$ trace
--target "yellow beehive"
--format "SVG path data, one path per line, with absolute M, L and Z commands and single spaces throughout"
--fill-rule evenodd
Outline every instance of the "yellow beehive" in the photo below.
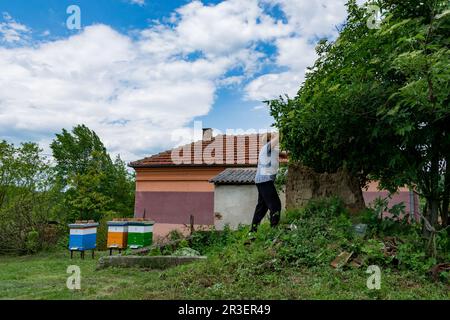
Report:
M 108 230 L 107 247 L 110 249 L 124 249 L 127 247 L 128 235 L 128 221 L 109 221 L 108 224 Z

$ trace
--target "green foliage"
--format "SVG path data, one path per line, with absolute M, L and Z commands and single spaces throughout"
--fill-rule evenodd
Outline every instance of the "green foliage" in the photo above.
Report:
M 57 164 L 53 167 L 42 155 L 38 145 L 31 143 L 24 143 L 17 147 L 4 141 L 0 141 L 0 253 L 31 253 L 41 249 L 45 249 L 57 244 L 59 236 L 68 232 L 65 225 L 78 219 L 102 221 L 99 231 L 99 247 L 103 248 L 106 241 L 106 220 L 115 217 L 127 217 L 133 215 L 134 201 L 134 177 L 127 171 L 125 163 L 118 156 L 113 162 L 96 134 L 85 126 L 76 126 L 70 134 L 65 130 L 50 144 Z M 60 245 L 67 242 L 66 237 L 60 240 Z M 61 223 L 58 228 L 54 223 L 55 221 Z
M 376 264 L 374 265 L 384 266 L 389 264 L 393 261 L 393 257 L 389 256 L 386 256 L 383 252 L 384 243 L 380 240 L 376 239 L 368 239 L 367 241 L 363 242 L 360 249 L 360 253 L 365 257 L 365 261 L 367 265 Z
M 178 249 L 172 254 L 175 256 L 200 256 L 200 254 L 198 251 L 188 247 L 182 247 Z
M 276 175 L 275 186 L 278 192 L 282 192 L 284 189 L 286 184 L 287 178 L 287 171 L 288 169 L 286 165 L 280 165 L 277 176 Z
M 60 178 L 66 183 L 75 174 L 84 174 L 91 170 L 94 164 L 102 171 L 107 169 L 111 164 L 111 160 L 106 153 L 106 149 L 97 134 L 84 125 L 77 125 L 70 133 L 64 128 L 61 134 L 56 134 L 56 138 L 51 144 L 53 155 L 57 162 L 57 171 Z
M 223 232 L 207 231 L 194 233 L 190 247 L 221 261 L 221 268 L 232 270 L 237 279 L 259 275 L 275 275 L 288 268 L 321 268 L 329 271 L 331 262 L 343 251 L 352 252 L 352 257 L 358 259 L 364 267 L 374 264 L 381 266 L 383 270 L 390 269 L 415 272 L 419 277 L 425 277 L 432 266 L 437 263 L 447 261 L 450 257 L 448 247 L 448 237 L 440 236 L 437 241 L 440 254 L 435 258 L 428 258 L 419 226 L 415 224 L 409 224 L 395 216 L 381 220 L 374 209 L 368 209 L 366 215 L 372 217 L 369 224 L 369 230 L 364 237 L 357 236 L 354 227 L 353 217 L 349 215 L 342 201 L 336 197 L 310 201 L 305 208 L 284 212 L 280 227 L 274 229 L 267 223 L 261 224 L 254 241 L 246 245 L 249 227 L 242 227 L 236 231 L 227 230 Z M 388 240 L 394 241 L 397 247 L 387 253 Z M 398 207 L 393 212 L 398 212 Z M 346 265 L 345 270 L 350 269 Z
M 118 157 L 112 161 L 103 144 L 95 132 L 83 125 L 79 125 L 73 128 L 72 132 L 63 129 L 62 133 L 57 135 L 51 146 L 57 164 L 55 168 L 59 185 L 64 194 L 64 206 L 66 213 L 65 220 L 70 223 L 77 219 L 98 221 L 107 216 L 115 216 L 126 217 L 133 216 L 134 200 L 134 177 L 127 171 L 125 163 Z
M 415 187 L 428 201 L 426 214 L 432 225 L 438 228 L 438 212 L 440 207 L 445 226 L 447 221 L 450 190 L 450 174 L 446 174 L 450 156 L 450 110 L 449 106 L 450 62 L 449 38 L 450 26 L 449 3 L 445 0 L 406 1 L 400 0 L 381 0 L 376 2 L 382 10 L 383 18 L 380 29 L 369 29 L 366 22 L 370 19 L 368 9 L 358 6 L 354 0 L 348 2 L 348 17 L 336 41 L 321 40 L 316 49 L 319 57 L 306 75 L 306 79 L 295 98 L 282 98 L 268 102 L 283 138 L 281 142 L 284 149 L 290 152 L 291 159 L 311 167 L 320 172 L 334 172 L 343 166 L 360 179 L 362 186 L 370 179 L 379 180 L 384 188 L 393 191 L 404 185 Z M 439 184 L 440 177 L 445 177 L 446 182 Z
M 187 248 L 189 247 L 189 243 L 188 240 L 184 239 L 180 241 L 178 245 L 178 248 Z
M 209 231 L 198 231 L 194 232 L 190 241 L 190 247 L 198 251 L 203 254 L 217 250 L 221 250 L 225 246 L 235 239 L 236 234 L 233 233 L 227 225 L 223 231 L 215 231 L 217 230 Z
M 385 198 L 376 198 L 373 203 L 371 208 L 366 209 L 361 215 L 361 221 L 367 224 L 369 231 L 372 235 L 377 234 L 382 235 L 393 235 L 401 233 L 408 229 L 411 225 L 409 224 L 410 218 L 405 212 L 405 207 L 403 203 L 396 204 L 391 207 L 389 205 L 389 197 Z
M 336 198 L 311 201 L 304 209 L 289 211 L 286 214 L 284 221 L 289 225 L 290 231 L 280 230 L 275 236 L 276 249 L 281 260 L 287 263 L 310 266 L 325 265 L 329 264 L 334 257 L 339 253 L 338 250 L 345 247 L 354 236 L 352 232 L 352 224 L 349 216 L 344 207 L 343 202 Z
M 32 230 L 27 233 L 25 245 L 26 249 L 28 253 L 36 253 L 38 250 L 40 245 L 39 240 L 39 232 L 35 230 Z
M 45 232 L 49 221 L 55 218 L 56 214 L 55 201 L 58 197 L 58 193 L 53 187 L 54 173 L 49 164 L 41 154 L 41 151 L 37 145 L 32 143 L 24 143 L 18 147 L 1 140 L 0 145 L 0 253 L 24 253 L 36 250 L 46 245 Z M 36 238 L 34 232 L 38 233 L 41 237 Z
M 168 237 L 170 241 L 175 241 L 179 240 L 183 238 L 183 234 L 178 230 L 176 229 L 169 231 Z
M 447 273 L 441 272 L 439 282 L 434 282 L 425 276 L 427 267 L 433 260 L 423 263 L 419 245 L 399 247 L 396 258 L 387 258 L 381 255 L 382 240 L 375 235 L 364 239 L 352 237 L 349 230 L 349 217 L 337 199 L 325 199 L 321 201 L 315 201 L 303 210 L 290 211 L 278 228 L 272 229 L 268 223 L 263 223 L 252 243 L 246 243 L 249 227 L 242 227 L 235 231 L 202 233 L 198 236 L 212 244 L 211 249 L 201 244 L 209 259 L 161 271 L 141 272 L 132 268 L 110 268 L 103 270 L 96 270 L 97 261 L 92 259 L 76 260 L 83 271 L 84 290 L 69 292 L 64 285 L 67 276 L 65 272 L 69 256 L 67 250 L 24 257 L 5 257 L 0 260 L 0 298 L 63 299 L 196 299 L 448 299 Z M 358 256 L 364 256 L 366 263 L 363 267 L 334 269 L 328 265 L 334 257 L 331 253 L 338 254 L 342 250 L 352 251 Z M 367 277 L 366 268 L 367 262 L 378 262 L 382 270 L 382 281 L 381 290 L 368 290 L 366 286 Z M 318 235 L 312 238 L 312 243 L 308 243 L 299 230 L 290 225 L 295 223 L 306 230 L 312 221 L 312 229 L 332 236 L 327 240 Z M 300 251 L 299 256 L 289 260 L 283 260 L 279 248 L 283 246 L 293 252 L 300 245 L 311 250 Z M 331 247 L 324 257 L 314 255 L 312 249 L 316 250 L 317 241 Z M 280 235 L 290 235 L 300 240 L 281 242 Z M 150 255 L 162 255 L 156 247 Z M 402 236 L 402 243 L 412 243 Z M 340 237 L 342 241 L 335 241 L 336 237 Z M 318 220 L 322 220 L 323 226 L 319 225 Z
M 153 256 L 159 256 L 163 255 L 163 254 L 160 248 L 158 247 L 153 247 L 148 254 L 148 255 Z

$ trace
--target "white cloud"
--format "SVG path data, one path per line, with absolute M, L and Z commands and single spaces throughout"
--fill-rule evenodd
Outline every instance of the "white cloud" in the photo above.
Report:
M 317 39 L 325 37 L 332 38 L 337 37 L 337 31 L 336 26 L 343 22 L 346 17 L 346 10 L 345 6 L 346 0 L 323 0 L 319 1 L 301 0 L 265 0 L 264 2 L 272 7 L 279 6 L 285 14 L 288 24 L 295 32 L 287 37 L 280 37 L 275 42 L 278 51 L 276 60 L 277 65 L 286 68 L 283 72 L 265 74 L 257 78 L 248 84 L 246 88 L 247 98 L 251 100 L 261 100 L 272 99 L 286 94 L 292 97 L 295 96 L 301 84 L 304 80 L 305 73 L 308 66 L 312 66 L 317 56 L 315 52 L 315 44 Z
M 190 132 L 186 125 L 196 117 L 206 115 L 213 105 L 217 88 L 221 86 L 231 86 L 249 82 L 245 92 L 249 100 L 260 100 L 286 93 L 295 93 L 304 77 L 305 68 L 315 60 L 314 45 L 309 41 L 313 36 L 333 34 L 334 24 L 344 19 L 339 4 L 344 1 L 323 0 L 329 6 L 324 12 L 315 4 L 301 0 L 228 0 L 215 5 L 205 5 L 198 1 L 194 1 L 176 10 L 170 19 L 171 24 L 157 23 L 139 33 L 137 39 L 124 35 L 105 25 L 88 26 L 80 33 L 65 39 L 15 47 L 0 47 L 0 136 L 18 136 L 27 141 L 31 136 L 47 145 L 53 133 L 80 123 L 86 124 L 99 134 L 113 153 L 121 153 L 126 160 L 135 160 L 154 151 L 171 147 L 179 142 L 170 140 L 173 132 Z M 283 69 L 283 72 L 263 75 L 254 79 L 255 75 L 270 58 L 257 49 L 259 43 L 270 43 L 278 49 L 271 63 Z M 268 4 L 281 6 L 287 13 L 287 23 L 270 16 L 262 7 Z M 31 31 L 7 16 L 6 23 L 22 37 Z M 17 41 L 13 33 L 9 32 L 8 40 Z M 4 37 L 4 25 L 0 34 Z
M 257 111 L 266 109 L 268 107 L 265 105 L 260 104 L 262 105 L 257 105 L 252 108 L 252 111 Z
M 68 128 L 79 123 L 84 123 L 98 132 L 112 152 L 122 152 L 126 160 L 142 156 L 146 150 L 157 147 L 167 147 L 171 143 L 167 140 L 172 130 L 183 126 L 194 117 L 206 114 L 213 103 L 215 87 L 212 79 L 218 74 L 217 66 L 205 60 L 200 60 L 195 62 L 158 60 L 147 57 L 139 51 L 137 44 L 109 27 L 102 25 L 87 27 L 84 32 L 64 40 L 46 43 L 34 48 L 0 49 L 0 130 L 3 136 L 3 130 L 34 133 L 49 132 L 59 132 L 63 127 Z
M 346 9 L 345 4 L 348 0 L 321 0 L 317 1 L 303 0 L 265 0 L 268 4 L 280 6 L 289 22 L 295 29 L 297 34 L 299 34 L 306 38 L 317 37 L 324 37 L 337 35 L 336 25 L 342 23 L 346 16 Z
M 136 4 L 140 6 L 144 6 L 145 4 L 145 0 L 128 0 L 128 2 L 132 4 Z
M 31 31 L 29 28 L 24 25 L 17 22 L 11 17 L 9 13 L 3 12 L 2 14 L 3 18 L 3 22 L 0 22 L 0 43 L 3 42 L 10 44 L 24 41 L 24 40 L 28 39 L 29 35 Z

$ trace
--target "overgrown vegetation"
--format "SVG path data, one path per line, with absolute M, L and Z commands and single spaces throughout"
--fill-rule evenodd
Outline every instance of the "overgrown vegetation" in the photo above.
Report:
M 447 226 L 449 220 L 450 174 L 448 167 L 450 160 L 450 51 L 449 47 L 450 19 L 450 9 L 448 0 L 381 0 L 372 2 L 381 8 L 382 20 L 379 29 L 367 27 L 372 18 L 370 11 L 351 0 L 348 4 L 348 19 L 340 30 L 338 39 L 334 41 L 322 40 L 317 47 L 318 59 L 310 69 L 296 97 L 276 100 L 269 102 L 272 112 L 283 138 L 281 142 L 284 149 L 288 151 L 292 160 L 297 160 L 319 172 L 334 172 L 343 166 L 359 178 L 362 186 L 369 180 L 379 180 L 383 188 L 393 191 L 406 185 L 418 191 L 427 203 L 424 214 L 430 225 L 423 223 L 424 235 L 431 239 L 437 231 Z
M 390 272 L 414 274 L 420 279 L 432 280 L 430 273 L 431 267 L 439 263 L 450 261 L 450 241 L 445 234 L 437 239 L 438 255 L 429 258 L 424 247 L 420 226 L 394 216 L 381 219 L 377 208 L 369 209 L 361 216 L 352 216 L 345 208 L 341 200 L 334 198 L 320 200 L 312 201 L 303 209 L 287 211 L 283 216 L 280 227 L 273 229 L 266 223 L 261 226 L 256 236 L 256 240 L 249 245 L 245 245 L 249 228 L 242 226 L 236 232 L 226 228 L 222 231 L 196 231 L 190 240 L 180 242 L 178 246 L 171 246 L 160 251 L 151 252 L 152 255 L 171 254 L 180 248 L 188 247 L 208 256 L 214 261 L 218 258 L 222 269 L 239 276 L 266 275 L 276 276 L 285 269 L 296 268 L 316 270 L 320 268 L 331 271 L 330 263 L 342 252 L 352 253 L 352 263 L 344 264 L 340 269 L 352 272 L 356 270 L 364 270 L 370 265 L 375 264 Z M 367 223 L 367 231 L 361 235 L 355 231 L 355 224 Z M 444 271 L 437 276 L 445 283 L 450 273 Z
M 168 248 L 164 254 L 193 254 L 195 249 L 209 258 L 205 260 L 162 271 L 152 270 L 111 268 L 95 272 L 95 260 L 70 260 L 67 252 L 54 252 L 50 255 L 37 255 L 21 258 L 0 260 L 0 298 L 67 299 L 278 299 L 449 299 L 448 273 L 442 272 L 435 281 L 428 275 L 429 266 L 438 261 L 448 261 L 448 254 L 437 257 L 435 261 L 430 261 L 419 247 L 410 248 L 411 239 L 421 234 L 419 229 L 414 232 L 415 226 L 403 224 L 380 227 L 381 222 L 366 213 L 370 221 L 366 236 L 356 234 L 353 227 L 358 221 L 346 211 L 339 200 L 330 199 L 311 202 L 305 209 L 290 211 L 283 215 L 282 223 L 277 229 L 271 229 L 268 222 L 263 223 L 258 231 L 256 240 L 247 244 L 248 227 L 241 226 L 236 232 L 229 229 L 220 232 L 200 231 L 194 233 L 192 242 L 178 238 L 179 246 Z M 82 279 L 80 291 L 69 291 L 66 287 L 66 267 L 74 262 L 81 267 Z M 381 269 L 381 290 L 369 290 L 366 285 L 368 276 L 366 272 L 368 264 L 377 264 Z M 343 250 L 353 252 L 354 257 L 362 260 L 361 266 L 346 264 L 336 269 L 330 267 L 330 262 Z M 391 232 L 395 232 L 398 245 L 395 255 L 384 250 Z
M 24 143 L 17 147 L 4 141 L 0 141 L 0 254 L 33 253 L 57 244 L 61 237 L 65 244 L 67 232 L 67 224 L 79 220 L 93 219 L 101 222 L 98 241 L 98 248 L 104 248 L 106 244 L 106 221 L 116 216 L 125 217 L 133 215 L 134 201 L 134 177 L 127 171 L 125 163 L 118 157 L 113 162 L 97 135 L 85 126 L 81 125 L 74 128 L 72 133 L 65 130 L 57 136 L 51 146 L 56 164 L 52 165 L 48 158 L 44 157 L 37 144 L 31 143 Z
M 49 223 L 57 217 L 56 203 L 59 199 L 59 193 L 54 189 L 55 172 L 48 162 L 44 159 L 37 145 L 30 143 L 25 143 L 17 147 L 2 140 L 0 144 L 0 253 L 33 253 L 46 246 L 55 243 L 59 233 L 57 228 Z

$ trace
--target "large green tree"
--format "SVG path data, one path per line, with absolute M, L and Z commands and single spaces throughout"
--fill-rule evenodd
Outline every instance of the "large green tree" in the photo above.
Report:
M 66 214 L 69 221 L 80 219 L 93 219 L 97 221 L 106 216 L 132 216 L 134 211 L 134 177 L 127 171 L 125 163 L 118 157 L 113 161 L 97 134 L 84 125 L 78 125 L 70 132 L 64 129 L 61 134 L 57 134 L 51 146 L 56 163 L 55 169 L 58 175 L 60 187 L 65 196 L 64 206 L 67 210 Z
M 448 169 L 450 158 L 450 109 L 449 105 L 450 61 L 450 13 L 447 0 L 384 0 L 373 2 L 381 8 L 382 20 L 380 27 L 375 29 L 367 27 L 372 19 L 370 9 L 358 6 L 354 0 L 348 2 L 348 18 L 336 41 L 321 40 L 317 47 L 318 59 L 308 72 L 305 80 L 295 98 L 282 98 L 269 102 L 277 126 L 283 135 L 282 143 L 293 159 L 299 161 L 321 172 L 325 171 L 332 172 L 344 166 L 360 179 L 362 187 L 371 179 L 380 180 L 382 186 L 392 191 L 404 185 L 416 188 L 427 201 L 426 216 L 434 228 L 439 228 L 438 219 L 440 211 L 444 227 L 448 222 L 450 187 L 450 174 Z

